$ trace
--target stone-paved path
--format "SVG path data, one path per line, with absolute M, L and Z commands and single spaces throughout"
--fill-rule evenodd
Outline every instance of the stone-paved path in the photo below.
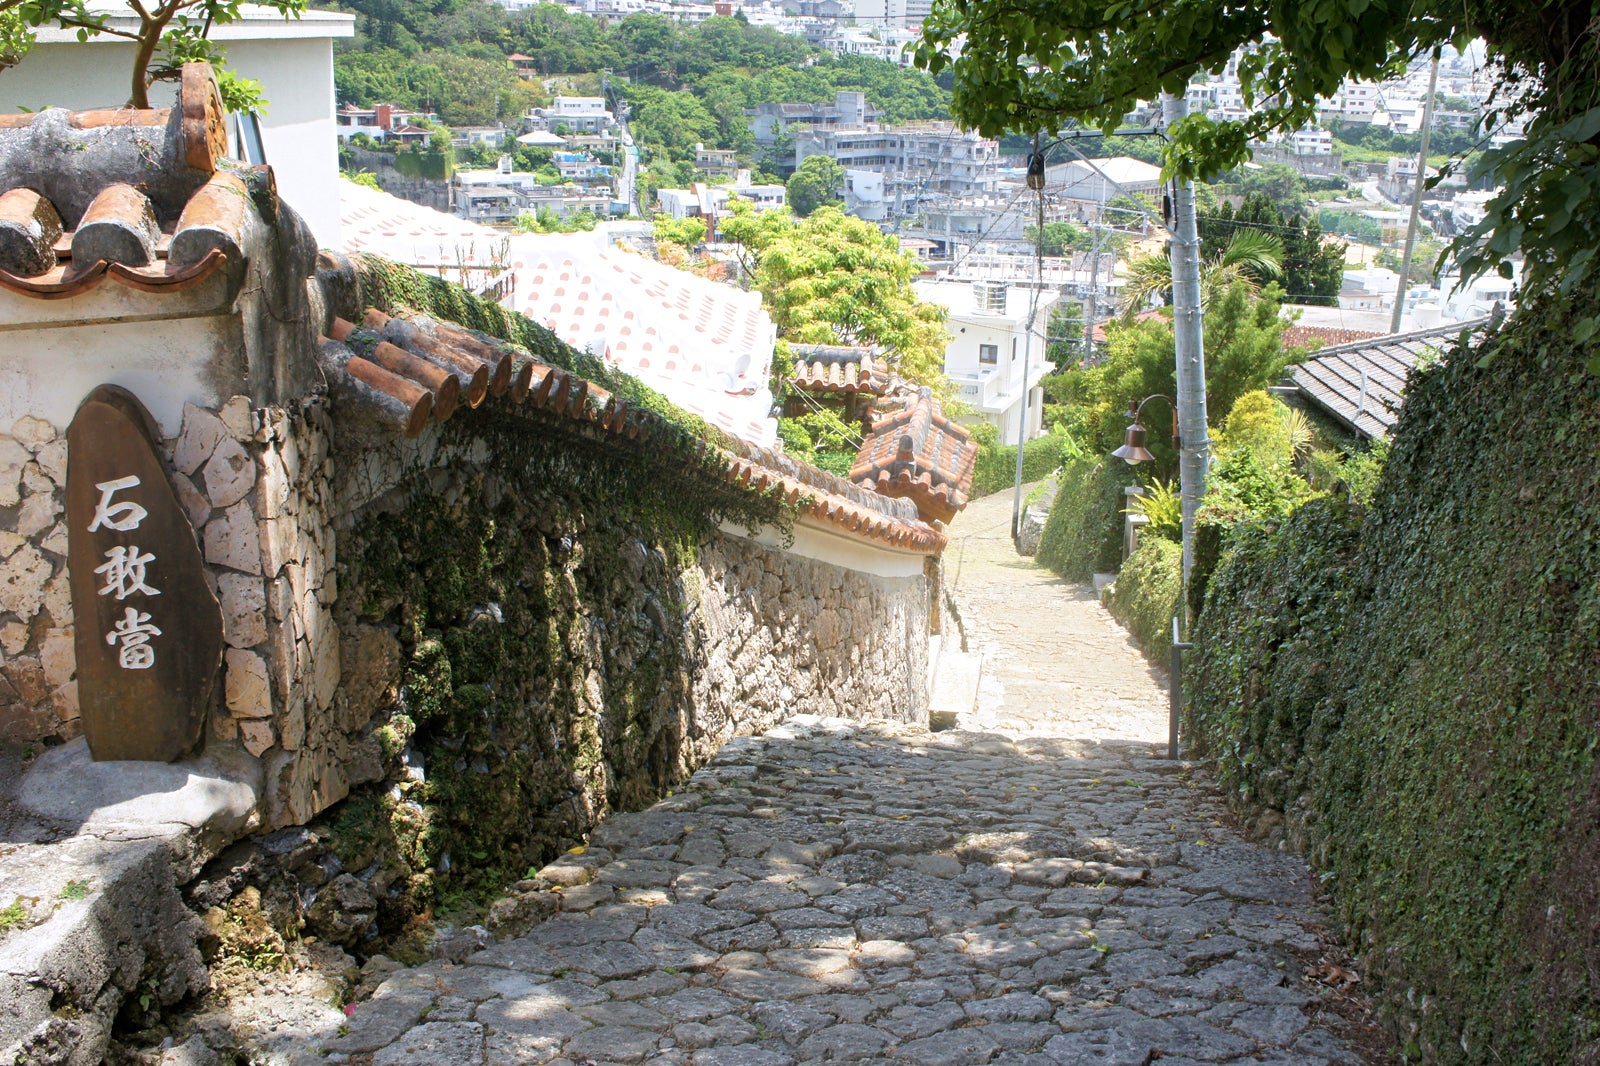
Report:
M 948 1066 L 1023 1064 L 1358 1063 L 1320 984 L 1304 977 L 1322 952 L 1306 869 L 1298 859 L 1248 845 L 1226 823 L 1222 802 L 1191 766 L 1151 757 L 1165 741 L 1164 691 L 1094 601 L 1008 555 L 1009 502 L 988 500 L 964 515 L 949 557 L 967 625 L 992 652 L 991 685 L 977 714 L 990 728 L 931 733 L 905 726 L 799 718 L 761 737 L 735 740 L 681 791 L 644 812 L 611 817 L 588 846 L 543 871 L 559 885 L 563 911 L 527 933 L 462 958 L 393 973 L 347 1017 L 329 1007 L 308 1021 L 256 1020 L 255 1046 L 277 1061 L 342 1061 L 380 1065 L 647 1062 L 696 1066 L 786 1066 L 839 1060 Z

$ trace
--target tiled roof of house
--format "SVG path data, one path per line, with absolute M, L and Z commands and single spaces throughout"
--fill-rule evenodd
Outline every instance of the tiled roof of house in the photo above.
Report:
M 1302 325 L 1297 323 L 1289 326 L 1282 332 L 1281 339 L 1283 349 L 1310 347 L 1314 342 L 1323 348 L 1351 344 L 1382 336 L 1380 332 L 1339 327 Z
M 511 260 L 518 277 L 514 308 L 546 326 L 570 345 L 600 356 L 735 437 L 764 447 L 777 438 L 768 377 L 777 332 L 757 293 L 739 290 L 616 248 L 603 247 L 586 234 L 520 236 L 512 239 Z
M 635 255 L 600 247 L 590 234 L 508 235 L 352 182 L 341 182 L 341 222 L 347 251 L 371 253 L 454 280 L 462 267 L 480 270 L 504 268 L 515 272 L 507 304 L 548 328 L 571 346 L 597 354 L 664 394 L 678 406 L 734 436 L 766 446 L 777 436 L 767 381 L 776 331 L 755 293 L 746 293 Z
M 1479 336 L 1487 329 L 1491 319 L 1485 318 L 1467 322 L 1459 322 L 1404 334 L 1393 334 L 1324 349 L 1289 370 L 1291 382 L 1311 401 L 1358 434 L 1368 438 L 1386 437 L 1395 425 L 1410 370 L 1427 357 L 1439 354 L 1464 335 Z
M 968 502 L 978 449 L 967 429 L 946 417 L 930 388 L 923 387 L 912 396 L 904 408 L 878 421 L 864 442 L 850 473 L 850 480 L 882 494 L 911 500 L 927 520 L 949 522 Z
M 889 369 L 880 352 L 873 347 L 840 345 L 794 344 L 790 346 L 795 366 L 791 380 L 795 387 L 810 393 L 868 393 L 882 396 L 892 384 Z
M 180 291 L 198 285 L 229 265 L 242 263 L 247 221 L 258 199 L 272 210 L 275 196 L 270 169 L 239 166 L 224 170 L 227 142 L 221 100 L 206 64 L 185 66 L 175 108 L 68 112 L 57 109 L 31 114 L 0 116 L 0 133 L 9 149 L 0 183 L 0 288 L 39 299 L 62 299 L 88 292 L 106 281 L 153 293 Z M 82 172 L 64 173 L 52 164 L 63 146 L 95 147 L 106 180 L 85 180 Z M 172 176 L 177 180 L 147 181 L 143 178 Z M 115 129 L 115 139 L 101 136 Z
M 661 415 L 636 406 L 581 378 L 524 355 L 494 338 L 419 315 L 393 317 L 370 308 L 359 326 L 336 318 L 330 336 L 323 338 L 320 356 L 333 388 L 356 401 L 368 415 L 409 437 L 419 436 L 430 423 L 448 420 L 463 404 L 474 408 L 485 402 L 526 404 L 555 417 L 586 425 L 609 436 L 633 439 Z M 942 551 L 947 537 L 921 518 L 916 505 L 871 491 L 771 450 L 741 441 L 720 448 L 732 484 L 780 493 L 787 503 L 846 533 L 906 551 L 929 553 Z

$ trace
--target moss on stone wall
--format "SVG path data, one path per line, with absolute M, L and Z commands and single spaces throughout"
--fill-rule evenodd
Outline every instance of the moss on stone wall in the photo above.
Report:
M 1484 351 L 1463 353 L 1413 380 L 1380 488 L 1359 527 L 1330 504 L 1308 506 L 1277 531 L 1254 531 L 1228 549 L 1212 577 L 1196 636 L 1190 733 L 1246 798 L 1302 816 L 1313 860 L 1334 895 L 1338 915 L 1413 1056 L 1444 1063 L 1600 1062 L 1600 786 L 1595 757 L 1600 725 L 1600 378 L 1578 370 L 1588 353 L 1576 350 L 1561 318 L 1524 308 L 1510 329 L 1488 342 L 1493 359 L 1479 367 Z
M 400 641 L 402 673 L 398 704 L 378 731 L 387 750 L 406 755 L 391 792 L 340 812 L 348 838 L 371 832 L 410 880 L 384 923 L 390 933 L 437 898 L 494 891 L 579 838 L 603 810 L 644 805 L 684 775 L 680 723 L 697 645 L 688 626 L 682 573 L 724 518 L 749 526 L 786 523 L 790 517 L 778 500 L 734 487 L 720 476 L 665 452 L 607 439 L 534 411 L 489 407 L 460 413 L 445 426 L 436 458 L 369 509 L 342 542 L 345 624 L 390 629 Z

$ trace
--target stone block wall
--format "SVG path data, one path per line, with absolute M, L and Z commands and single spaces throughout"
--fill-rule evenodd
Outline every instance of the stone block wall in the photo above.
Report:
M 585 833 L 605 811 L 645 804 L 709 759 L 727 738 L 768 728 L 794 712 L 914 720 L 924 712 L 930 592 L 920 559 L 875 574 L 719 531 L 706 504 L 676 501 L 703 473 L 655 498 L 622 491 L 612 500 L 597 499 L 597 486 L 663 480 L 645 464 L 626 476 L 637 442 L 605 442 L 516 411 L 468 412 L 414 440 L 375 440 L 338 419 L 323 396 L 292 406 L 257 407 L 236 395 L 214 410 L 188 404 L 178 433 L 161 448 L 175 490 L 195 528 L 222 609 L 226 648 L 205 743 L 238 746 L 264 764 L 261 826 L 304 824 L 366 782 L 407 777 L 419 765 L 437 788 L 418 800 L 441 841 L 480 816 L 492 796 L 491 838 L 534 861 Z M 78 735 L 71 604 L 65 569 L 65 430 L 25 417 L 0 439 L 0 652 L 0 736 L 12 741 L 54 742 Z
M 732 735 L 764 731 L 794 713 L 914 721 L 926 708 L 929 590 L 926 577 L 879 577 L 767 547 L 723 533 L 704 546 L 688 576 L 692 599 L 691 625 L 699 629 L 706 658 L 694 690 L 694 706 L 701 709 L 716 745 L 694 756 L 699 764 Z
M 693 500 L 694 485 L 648 463 L 638 442 L 602 442 L 522 412 L 458 411 L 447 427 L 375 448 L 335 447 L 340 589 L 334 612 L 343 633 L 345 713 L 334 724 L 334 742 L 352 748 L 376 737 L 384 755 L 382 782 L 331 813 L 331 839 L 370 842 L 349 860 L 409 872 L 395 884 L 391 920 L 440 892 L 502 885 L 581 839 L 607 811 L 644 807 L 705 763 L 729 738 L 766 729 L 796 712 L 915 721 L 925 714 L 930 593 L 922 556 L 900 554 L 896 566 L 851 568 L 718 529 L 708 502 Z M 286 810 L 307 806 L 306 798 L 290 790 Z
M 76 689 L 73 614 L 66 570 L 67 533 L 64 521 L 67 446 L 64 431 L 37 417 L 23 416 L 0 439 L 0 589 L 0 740 L 21 744 L 81 733 Z

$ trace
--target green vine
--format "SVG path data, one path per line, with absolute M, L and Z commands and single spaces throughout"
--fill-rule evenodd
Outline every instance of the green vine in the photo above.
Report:
M 1582 372 L 1570 314 L 1548 304 L 1525 308 L 1505 331 L 1413 378 L 1388 460 L 1368 511 L 1327 499 L 1308 503 L 1280 524 L 1243 526 L 1223 548 L 1208 583 L 1189 675 L 1189 737 L 1243 804 L 1285 812 L 1299 824 L 1353 949 L 1361 951 L 1373 986 L 1415 1058 L 1439 1063 L 1590 1062 L 1600 1056 L 1600 1005 L 1594 930 L 1600 927 L 1600 686 L 1600 402 L 1600 380 Z

